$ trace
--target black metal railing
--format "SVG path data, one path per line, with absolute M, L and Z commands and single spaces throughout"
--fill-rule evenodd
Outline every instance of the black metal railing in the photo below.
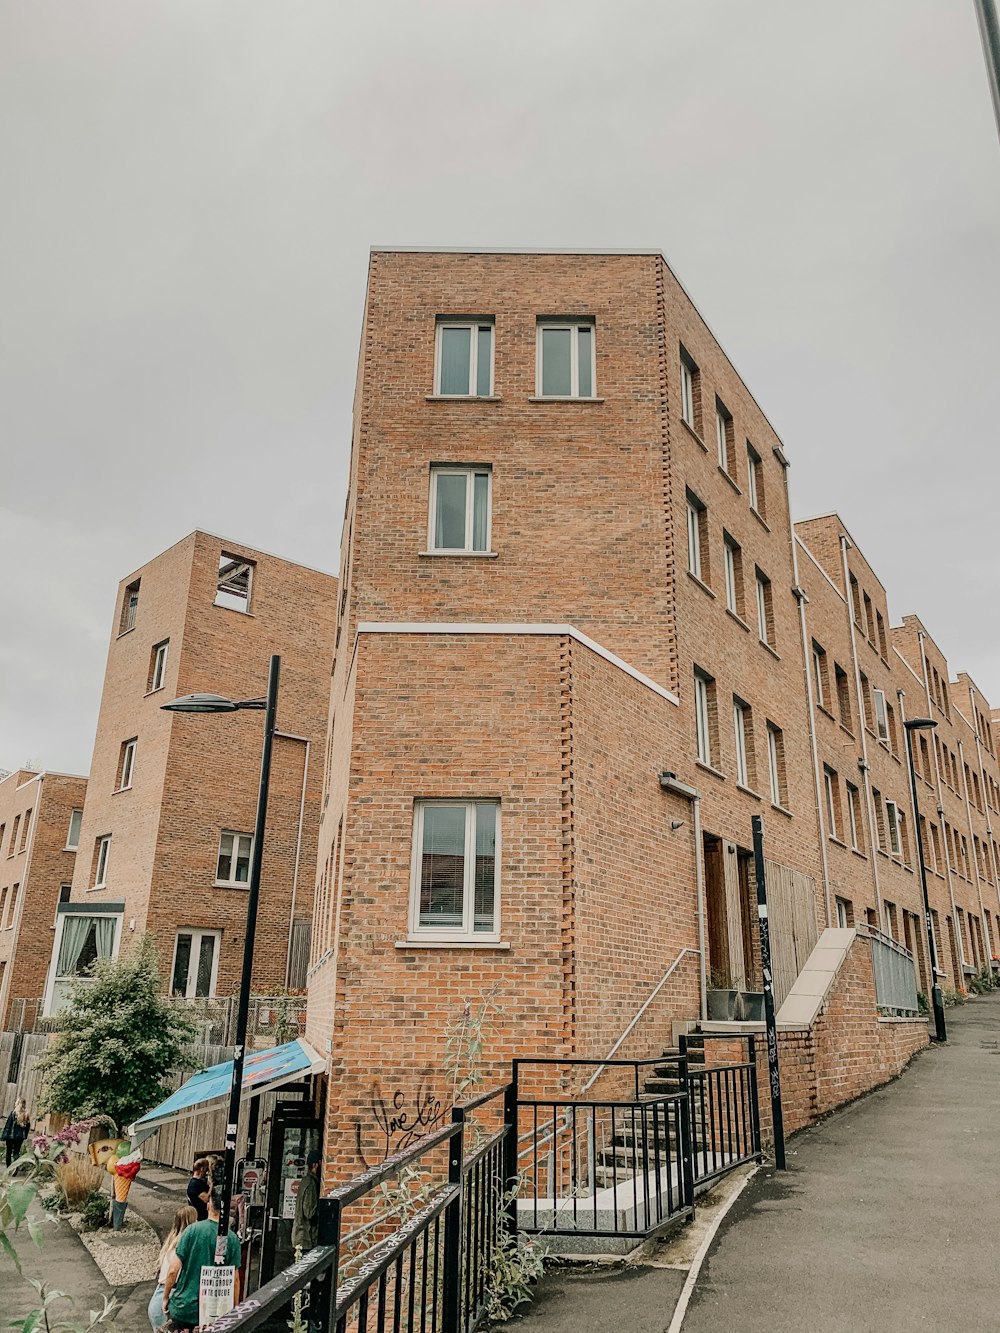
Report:
M 501 1087 L 452 1109 L 452 1122 L 319 1200 L 319 1245 L 229 1312 L 204 1328 L 212 1333 L 248 1333 L 262 1325 L 283 1326 L 298 1299 L 309 1325 L 325 1333 L 473 1333 L 487 1313 L 491 1267 L 502 1232 L 511 1226 L 504 1183 L 511 1126 L 507 1123 L 487 1134 L 470 1117 L 501 1096 L 508 1107 L 507 1089 Z M 403 1218 L 398 1201 L 386 1209 L 379 1187 L 405 1171 L 420 1182 L 416 1210 Z M 345 1217 L 352 1205 L 367 1203 L 375 1215 L 345 1233 Z M 432 1177 L 441 1169 L 440 1152 L 446 1153 L 446 1181 L 437 1184 Z
M 593 1060 L 554 1058 L 514 1061 L 512 1087 L 517 1109 L 518 1176 L 521 1183 L 517 1222 L 520 1230 L 536 1233 L 645 1237 L 669 1222 L 693 1213 L 693 1182 L 687 1145 L 690 1139 L 689 1102 L 682 1089 L 649 1095 L 643 1092 L 644 1070 L 653 1075 L 664 1060 Z M 585 1068 L 595 1069 L 617 1089 L 600 1097 L 590 1092 L 582 1097 L 541 1091 L 531 1096 L 523 1094 L 525 1071 L 530 1082 L 539 1082 L 539 1070 Z
M 686 1085 L 690 1110 L 692 1170 L 695 1186 L 714 1179 L 747 1162 L 761 1159 L 761 1145 L 755 1046 L 753 1037 L 749 1035 L 747 1062 L 715 1067 L 694 1066 L 684 1055 L 677 1064 Z

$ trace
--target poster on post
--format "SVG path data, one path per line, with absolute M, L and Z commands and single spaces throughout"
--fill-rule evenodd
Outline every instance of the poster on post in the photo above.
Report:
M 203 1325 L 232 1310 L 235 1305 L 236 1277 L 236 1267 L 229 1265 L 204 1265 L 201 1270 L 199 1296 L 199 1324 Z

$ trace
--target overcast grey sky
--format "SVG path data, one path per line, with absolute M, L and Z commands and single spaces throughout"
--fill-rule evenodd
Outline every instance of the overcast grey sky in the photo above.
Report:
M 754 0 L 365 0 L 0 0 L 0 767 L 27 761 L 84 773 L 88 769 L 117 580 L 197 525 L 331 571 L 337 567 L 367 249 L 371 243 L 661 248 L 787 444 L 796 515 L 838 509 L 889 589 L 892 619 L 916 609 L 951 659 L 1000 704 L 1000 567 L 996 556 L 1000 157 L 972 0 Z M 271 484 L 275 463 L 293 482 Z

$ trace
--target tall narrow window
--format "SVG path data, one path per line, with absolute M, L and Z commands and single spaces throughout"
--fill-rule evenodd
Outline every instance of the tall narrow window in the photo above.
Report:
M 852 722 L 849 685 L 847 673 L 842 669 L 840 665 L 835 663 L 834 667 L 838 708 L 840 722 L 847 730 L 851 730 Z
M 887 639 L 884 620 L 880 612 L 876 610 L 876 626 L 879 652 L 882 658 L 888 660 L 888 652 Z
M 760 641 L 774 648 L 774 631 L 772 589 L 770 579 L 758 568 L 756 572 L 756 595 L 758 626 Z
M 728 609 L 742 619 L 744 614 L 743 597 L 742 553 L 739 545 L 728 533 L 724 533 L 724 567 L 726 604 Z
M 686 495 L 688 542 L 688 572 L 703 582 L 707 582 L 707 575 L 705 555 L 707 550 L 703 539 L 707 525 L 707 513 L 705 505 L 692 491 L 688 490 Z
M 241 886 L 248 884 L 253 840 L 252 834 L 227 831 L 221 833 L 217 864 L 216 885 Z
M 137 738 L 132 738 L 122 744 L 119 763 L 119 770 L 117 787 L 119 791 L 128 789 L 132 787 L 137 743 Z
M 220 557 L 218 571 L 215 605 L 245 613 L 249 611 L 254 567 L 254 563 L 243 558 L 223 552 Z
M 888 837 L 888 843 L 890 852 L 896 855 L 901 855 L 902 846 L 900 837 L 898 808 L 895 801 L 886 799 L 885 803 L 886 811 L 886 821 Z
M 106 886 L 111 836 L 107 835 L 96 840 L 95 851 L 95 875 L 93 887 L 98 888 Z
M 733 419 L 731 414 L 722 402 L 717 397 L 716 402 L 716 429 L 718 462 L 720 467 L 728 476 L 733 476 L 735 469 L 735 452 Z
M 493 393 L 493 351 L 494 331 L 492 322 L 484 320 L 440 320 L 437 325 L 436 370 L 435 393 L 439 395 L 468 397 L 472 396 L 487 397 Z
M 883 690 L 877 688 L 873 690 L 874 710 L 877 737 L 884 742 L 889 740 L 889 726 L 885 694 Z
M 763 479 L 763 470 L 761 457 L 751 443 L 747 440 L 747 452 L 748 474 L 747 478 L 748 496 L 751 509 L 762 518 L 766 520 L 765 497 Z
M 17 814 L 14 818 L 11 831 L 11 835 L 8 850 L 8 857 L 13 857 L 17 851 L 17 842 L 19 826 L 21 821 L 21 815 Z
M 862 609 L 860 588 L 856 577 L 852 573 L 849 577 L 852 608 L 855 622 L 860 628 L 862 625 Z
M 537 392 L 539 397 L 588 398 L 595 396 L 595 331 L 592 322 L 543 322 L 538 323 L 537 380 Z
M 150 665 L 147 684 L 147 692 L 152 692 L 164 688 L 169 641 L 165 640 L 153 646 L 151 654 Z
M 694 690 L 696 733 L 696 749 L 697 757 L 704 765 L 713 766 L 713 753 L 711 715 L 712 698 L 714 691 L 714 680 L 706 674 L 696 669 L 694 675 Z
M 784 808 L 787 803 L 783 734 L 781 729 L 769 722 L 767 727 L 769 778 L 772 804 Z
M 491 504 L 491 470 L 487 467 L 436 467 L 431 468 L 429 532 L 429 549 L 434 552 L 467 553 L 488 552 L 490 548 Z
M 29 807 L 25 813 L 22 823 L 21 834 L 21 839 L 19 851 L 21 852 L 25 851 L 31 826 L 31 822 L 32 808 Z
M 736 762 L 736 777 L 738 784 L 744 787 L 750 787 L 747 752 L 748 706 L 742 701 L 734 697 L 733 704 L 733 716 Z
M 828 708 L 826 651 L 813 639 L 812 646 L 812 663 L 813 679 L 816 702 L 820 707 Z
M 76 851 L 79 846 L 80 829 L 82 823 L 83 809 L 73 809 L 71 813 L 70 823 L 67 835 L 66 850 Z
M 140 580 L 137 579 L 126 587 L 124 591 L 121 613 L 119 635 L 123 634 L 134 628 L 139 598 Z
M 499 928 L 498 895 L 499 839 L 499 804 L 494 801 L 417 801 L 414 810 L 414 849 L 411 885 L 410 934 L 432 938 L 496 939 Z
M 838 781 L 836 773 L 830 767 L 824 766 L 823 776 L 827 819 L 829 836 L 841 840 L 839 812 L 839 800 Z
M 682 420 L 694 430 L 698 430 L 697 417 L 697 392 L 699 385 L 699 374 L 697 366 L 693 360 L 682 347 L 680 353 L 681 401 L 681 412 Z
M 850 838 L 850 845 L 853 850 L 862 851 L 861 834 L 861 813 L 860 790 L 854 785 L 847 781 L 846 785 L 848 822 Z

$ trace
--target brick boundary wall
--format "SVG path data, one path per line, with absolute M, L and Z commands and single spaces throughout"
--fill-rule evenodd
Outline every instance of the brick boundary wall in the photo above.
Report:
M 798 1131 L 833 1110 L 885 1084 L 900 1075 L 915 1055 L 930 1043 L 926 1019 L 881 1018 L 877 1011 L 870 939 L 859 935 L 854 939 L 833 984 L 813 1022 L 807 1026 L 778 1025 L 779 1063 L 786 1136 Z M 768 1144 L 773 1142 L 766 1045 L 762 1029 L 757 1035 L 757 1057 L 762 1139 Z M 706 1059 L 713 1066 L 745 1059 L 745 1048 L 742 1038 L 711 1037 L 706 1044 Z

